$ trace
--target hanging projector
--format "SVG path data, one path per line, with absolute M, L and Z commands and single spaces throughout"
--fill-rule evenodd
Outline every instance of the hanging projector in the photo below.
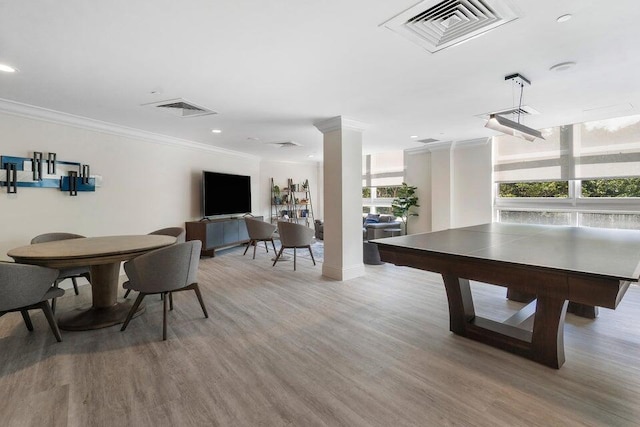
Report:
M 522 107 L 523 89 L 525 84 L 529 85 L 532 83 L 523 76 L 518 73 L 505 76 L 505 80 L 510 80 L 515 84 L 520 85 L 520 99 L 517 111 L 517 122 L 508 119 L 497 114 L 491 114 L 489 119 L 484 127 L 501 132 L 505 134 L 521 138 L 529 141 L 533 141 L 537 138 L 545 140 L 540 131 L 530 128 L 520 123 L 520 120 L 522 112 Z

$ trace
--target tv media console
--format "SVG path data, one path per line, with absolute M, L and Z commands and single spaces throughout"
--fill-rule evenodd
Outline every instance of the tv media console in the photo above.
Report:
M 244 218 L 223 218 L 219 219 L 186 222 L 186 240 L 200 240 L 202 243 L 201 255 L 215 257 L 215 250 L 227 247 L 238 245 L 249 242 L 249 236 Z M 262 220 L 262 217 L 254 217 L 254 218 Z

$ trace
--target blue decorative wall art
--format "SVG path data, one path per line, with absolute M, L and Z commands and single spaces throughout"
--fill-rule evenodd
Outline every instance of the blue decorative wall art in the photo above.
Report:
M 0 160 L 0 187 L 7 187 L 7 193 L 17 193 L 17 187 L 57 188 L 63 191 L 68 191 L 70 196 L 76 196 L 78 192 L 95 191 L 96 185 L 95 177 L 91 177 L 89 165 L 76 162 L 58 161 L 56 153 L 49 153 L 45 159 L 42 152 L 34 152 L 33 157 L 29 158 L 1 155 Z

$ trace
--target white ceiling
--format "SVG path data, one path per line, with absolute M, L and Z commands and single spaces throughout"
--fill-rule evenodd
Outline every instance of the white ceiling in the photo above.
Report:
M 534 83 L 524 91 L 524 102 L 542 113 L 526 119 L 526 125 L 536 128 L 637 113 L 640 105 L 640 10 L 637 0 L 509 0 L 520 18 L 470 41 L 432 54 L 380 25 L 419 1 L 415 0 L 375 0 L 139 0 L 0 0 L 0 62 L 18 67 L 18 74 L 0 73 L 0 98 L 238 151 L 256 154 L 268 159 L 297 160 L 322 159 L 322 136 L 312 123 L 339 115 L 370 124 L 363 137 L 366 153 L 424 146 L 409 137 L 461 140 L 494 135 L 476 115 L 514 106 L 512 87 L 503 76 L 518 71 Z M 218 115 L 181 119 L 140 105 L 175 98 L 181 98 L 216 111 Z M 303 147 L 280 150 L 264 143 L 293 140 Z M 553 64 L 567 61 L 577 62 L 576 68 L 562 72 L 548 71 Z M 572 21 L 556 23 L 557 16 L 573 13 Z M 224 130 L 220 135 L 211 134 L 213 127 Z

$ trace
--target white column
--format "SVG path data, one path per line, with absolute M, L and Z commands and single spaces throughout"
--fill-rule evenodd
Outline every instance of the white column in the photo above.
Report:
M 431 191 L 432 220 L 431 231 L 438 231 L 451 228 L 451 218 L 453 206 L 452 207 L 453 175 L 452 142 L 432 143 L 428 147 L 431 152 L 431 182 L 432 186 Z
M 324 252 L 323 275 L 336 280 L 347 280 L 364 275 L 362 227 L 362 133 L 365 127 L 362 123 L 339 116 L 315 124 L 316 128 L 324 134 L 323 145 L 324 168 L 323 172 L 324 202 Z

